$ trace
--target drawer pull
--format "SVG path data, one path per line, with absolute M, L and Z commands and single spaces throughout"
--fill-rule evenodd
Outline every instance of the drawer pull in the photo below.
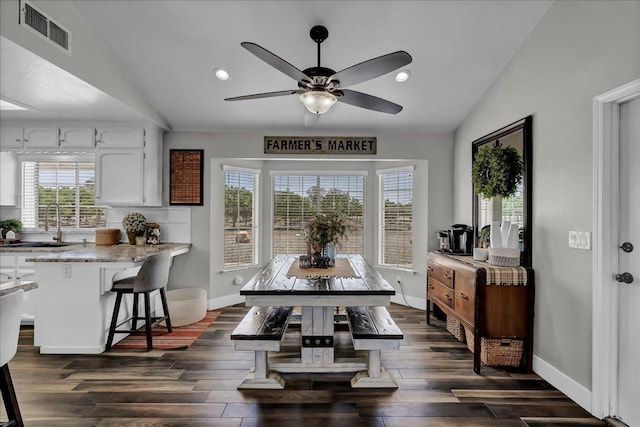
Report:
M 451 299 L 451 296 L 448 294 L 446 294 L 444 295 L 446 299 Z
M 443 276 L 443 278 L 448 279 L 449 279 L 452 277 L 446 273 L 444 273 Z
M 428 289 L 429 289 L 433 290 L 434 288 L 434 286 L 432 285 L 428 285 Z
M 470 299 L 469 298 L 467 295 L 461 292 L 460 294 L 461 298 L 465 299 L 466 300 Z
M 433 268 L 429 266 L 428 268 L 427 266 L 427 271 L 433 271 Z

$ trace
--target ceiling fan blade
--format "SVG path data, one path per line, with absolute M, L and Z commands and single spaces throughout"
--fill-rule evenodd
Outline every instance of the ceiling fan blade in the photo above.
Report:
M 249 95 L 233 97 L 223 99 L 226 101 L 233 101 L 244 100 L 255 99 L 275 97 L 281 96 L 292 95 L 300 92 L 297 90 L 285 90 L 283 91 L 279 91 L 263 93 Z
M 248 42 L 242 42 L 240 45 L 268 64 L 290 77 L 297 81 L 311 81 L 311 78 L 291 64 L 269 51 L 254 43 Z
M 339 96 L 337 100 L 340 102 L 359 107 L 380 112 L 392 114 L 396 114 L 402 111 L 403 107 L 390 101 L 377 97 L 360 92 L 346 89 L 341 89 L 343 96 Z
M 406 51 L 399 51 L 368 60 L 340 71 L 331 76 L 329 80 L 332 81 L 339 80 L 341 88 L 353 85 L 381 76 L 406 65 L 412 62 L 412 57 Z

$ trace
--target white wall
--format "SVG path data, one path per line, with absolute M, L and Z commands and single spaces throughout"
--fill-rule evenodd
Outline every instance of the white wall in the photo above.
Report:
M 231 303 L 237 297 L 239 287 L 232 282 L 238 273 L 247 281 L 256 270 L 234 273 L 221 273 L 222 257 L 222 240 L 220 236 L 222 229 L 222 164 L 231 164 L 265 170 L 261 180 L 263 190 L 270 185 L 269 170 L 280 169 L 294 170 L 323 168 L 338 170 L 365 169 L 370 173 L 367 179 L 367 193 L 370 216 L 375 210 L 375 168 L 396 166 L 400 161 L 415 165 L 415 208 L 416 216 L 414 238 L 414 273 L 401 274 L 405 289 L 412 305 L 424 307 L 426 256 L 426 250 L 436 248 L 435 231 L 452 225 L 453 200 L 452 196 L 453 182 L 453 143 L 451 135 L 406 134 L 378 135 L 378 154 L 371 156 L 314 157 L 312 164 L 306 163 L 311 158 L 302 156 L 276 157 L 263 154 L 263 134 L 249 133 L 219 133 L 167 132 L 164 138 L 164 151 L 165 189 L 169 187 L 168 165 L 168 150 L 178 148 L 205 149 L 204 191 L 205 199 L 202 207 L 192 206 L 192 249 L 188 257 L 176 257 L 172 271 L 172 283 L 176 283 L 175 277 L 182 277 L 184 282 L 209 283 L 208 289 L 210 301 L 214 299 L 214 305 Z M 374 259 L 374 240 L 375 217 L 367 222 L 365 232 L 367 236 L 366 254 L 371 263 Z M 270 232 L 263 235 L 262 255 L 264 262 L 270 255 Z M 383 272 L 390 283 L 395 284 L 395 272 Z M 263 218 L 270 208 L 268 199 L 263 205 Z M 263 200 L 271 194 L 263 192 Z M 272 132 L 268 134 L 278 135 L 287 133 Z M 165 190 L 165 204 L 169 195 Z
M 536 294 L 534 336 L 534 351 L 539 367 L 557 371 L 570 385 L 561 389 L 584 406 L 588 406 L 591 383 L 591 321 L 592 307 L 591 290 L 592 253 L 588 251 L 568 248 L 568 230 L 592 231 L 592 102 L 595 96 L 640 77 L 640 1 L 566 1 L 555 2 L 505 69 L 455 133 L 455 201 L 454 216 L 457 222 L 470 222 L 472 197 L 469 173 L 471 165 L 471 142 L 476 138 L 533 113 L 533 264 L 536 280 Z

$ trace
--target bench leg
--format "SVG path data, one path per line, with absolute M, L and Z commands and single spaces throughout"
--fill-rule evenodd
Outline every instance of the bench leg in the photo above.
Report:
M 285 381 L 276 373 L 268 371 L 267 350 L 255 350 L 255 367 L 253 371 L 247 374 L 247 375 L 237 389 L 284 389 Z
M 368 370 L 359 372 L 352 378 L 351 382 L 352 388 L 398 388 L 398 385 L 394 377 L 381 366 L 381 354 L 380 350 L 368 350 Z

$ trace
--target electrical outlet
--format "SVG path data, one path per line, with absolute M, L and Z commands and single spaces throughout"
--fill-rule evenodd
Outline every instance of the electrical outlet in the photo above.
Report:
M 71 278 L 71 264 L 63 264 L 63 278 Z
M 570 248 L 589 250 L 591 249 L 591 232 L 585 231 L 569 231 L 569 241 L 568 243 Z

